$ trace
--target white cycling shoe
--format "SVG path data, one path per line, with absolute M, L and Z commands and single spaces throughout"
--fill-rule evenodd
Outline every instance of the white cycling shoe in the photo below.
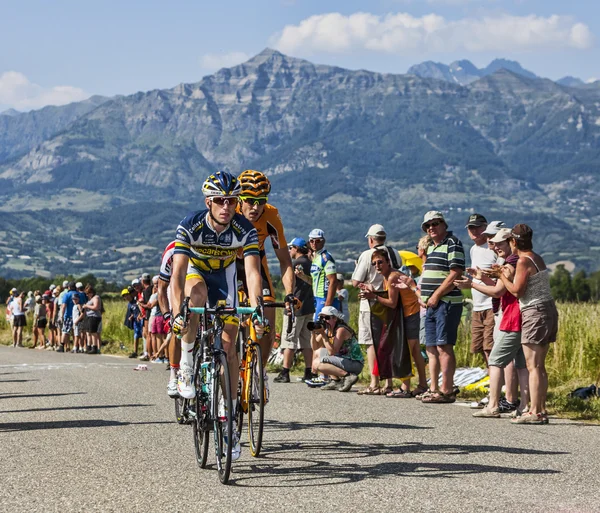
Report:
M 177 383 L 177 379 L 175 378 L 170 380 L 169 380 L 167 388 L 167 393 L 170 398 L 175 398 L 179 397 L 179 395 Z
M 181 365 L 177 375 L 177 390 L 180 396 L 185 399 L 192 399 L 195 397 L 196 393 L 193 381 L 193 368 L 188 364 L 185 363 Z

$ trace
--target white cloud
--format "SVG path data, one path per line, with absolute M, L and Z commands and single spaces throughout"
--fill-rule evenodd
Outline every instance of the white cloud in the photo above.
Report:
M 25 111 L 39 108 L 49 105 L 62 105 L 83 100 L 91 96 L 80 88 L 69 86 L 57 86 L 50 88 L 45 88 L 30 81 L 24 74 L 14 71 L 10 71 L 0 74 L 0 105 L 5 105 L 21 111 Z
M 229 53 L 220 54 L 210 53 L 206 54 L 201 57 L 201 65 L 203 69 L 210 70 L 214 70 L 226 67 L 230 67 L 246 61 L 250 58 L 249 55 L 243 52 L 231 52 Z
M 543 50 L 564 48 L 585 49 L 592 45 L 593 37 L 589 27 L 582 23 L 576 23 L 571 17 L 555 15 L 547 17 L 532 15 L 524 16 L 502 15 L 448 20 L 439 15 L 431 14 L 415 17 L 407 13 L 396 13 L 380 16 L 363 12 L 358 12 L 348 16 L 336 12 L 308 17 L 296 25 L 287 25 L 282 31 L 271 38 L 271 44 L 284 53 L 309 54 L 316 52 L 345 53 L 360 50 L 397 54 L 420 52 L 454 52 L 459 51 L 480 52 L 489 51 L 514 52 L 532 50 Z

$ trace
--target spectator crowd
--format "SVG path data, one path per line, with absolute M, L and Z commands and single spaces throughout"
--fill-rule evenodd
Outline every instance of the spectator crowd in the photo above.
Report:
M 501 221 L 489 222 L 482 214 L 469 215 L 464 229 L 473 243 L 468 266 L 462 243 L 439 210 L 425 213 L 421 227 L 423 234 L 414 251 L 397 251 L 386 243 L 387 233 L 381 224 L 371 226 L 365 236 L 368 247 L 358 257 L 350 284 L 359 291 L 358 331 L 350 326 L 348 296 L 343 275 L 337 272 L 335 258 L 326 248 L 325 232 L 315 227 L 307 238 L 295 237 L 288 246 L 296 279 L 294 294 L 302 303 L 288 332 L 289 317 L 285 317 L 281 337 L 282 369 L 274 382 L 288 383 L 296 355 L 302 353 L 305 367 L 301 381 L 314 388 L 350 392 L 366 364 L 370 383 L 357 392 L 362 396 L 382 395 L 391 398 L 414 398 L 428 404 L 453 403 L 456 399 L 454 348 L 465 302 L 462 290 L 472 290 L 472 352 L 483 354 L 490 377 L 490 392 L 486 401 L 474 405 L 474 417 L 496 418 L 508 412 L 518 424 L 542 424 L 548 422 L 545 404 L 548 382 L 545 366 L 549 345 L 557 339 L 558 315 L 550 290 L 549 272 L 542 257 L 533 251 L 533 230 L 523 223 L 510 228 Z M 13 289 L 7 301 L 7 317 L 11 324 L 14 347 L 22 347 L 28 313 L 33 323 L 32 348 L 78 353 L 99 354 L 101 349 L 103 303 L 93 286 L 66 281 L 45 291 L 24 292 Z M 120 292 L 127 305 L 124 323 L 133 333 L 133 349 L 129 357 L 168 364 L 169 315 L 160 297 L 160 277 L 144 274 Z M 402 385 L 393 388 L 394 378 Z M 427 380 L 426 365 L 431 379 Z

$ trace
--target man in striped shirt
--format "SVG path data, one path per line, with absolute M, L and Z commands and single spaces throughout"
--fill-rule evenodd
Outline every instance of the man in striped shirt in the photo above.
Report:
M 461 292 L 452 282 L 461 277 L 465 269 L 465 260 L 462 242 L 450 232 L 442 213 L 437 211 L 430 211 L 425 214 L 422 229 L 433 239 L 433 245 L 429 246 L 420 282 L 422 300 L 426 303 L 427 309 L 425 321 L 426 337 L 426 347 L 429 358 L 429 370 L 432 377 L 430 391 L 424 394 L 422 402 L 439 403 L 454 402 L 453 381 L 456 364 L 454 352 L 458 328 L 461 319 L 463 298 Z M 442 383 L 439 389 L 437 377 L 441 367 Z

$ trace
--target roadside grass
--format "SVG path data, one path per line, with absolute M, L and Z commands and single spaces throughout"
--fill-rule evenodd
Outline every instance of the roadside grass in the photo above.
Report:
M 600 398 L 585 401 L 569 397 L 569 393 L 579 386 L 587 386 L 600 380 L 600 304 L 586 303 L 559 303 L 559 331 L 557 343 L 552 344 L 546 361 L 549 378 L 549 388 L 548 405 L 550 412 L 567 418 L 600 421 Z M 133 333 L 123 325 L 127 305 L 123 300 L 106 298 L 105 303 L 105 312 L 103 316 L 103 352 L 107 354 L 125 355 L 133 351 Z M 483 367 L 483 360 L 480 355 L 471 355 L 470 350 L 470 322 L 466 320 L 460 326 L 456 349 L 457 367 Z M 0 318 L 0 343 L 10 345 L 12 335 L 3 314 Z M 357 331 L 358 304 L 355 300 L 350 302 L 351 327 Z M 28 325 L 24 331 L 24 345 L 30 345 L 32 318 L 28 316 Z M 461 391 L 460 399 L 481 399 L 481 393 Z M 304 371 L 304 362 L 300 355 L 292 372 L 301 375 Z M 281 334 L 282 320 L 282 310 L 277 308 L 276 323 L 276 332 Z M 361 382 L 366 383 L 370 380 L 365 356 L 365 367 L 360 377 Z M 274 372 L 280 369 L 270 366 L 269 370 Z

